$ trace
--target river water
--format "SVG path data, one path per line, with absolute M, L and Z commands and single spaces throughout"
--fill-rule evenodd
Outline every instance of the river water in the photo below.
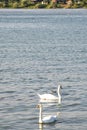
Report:
M 61 130 L 87 130 L 87 10 L 83 9 L 58 9 L 48 10 L 38 9 L 34 10 L 22 9 L 17 10 L 15 9 L 0 9 L 0 130 Z M 62 99 L 62 104 L 60 105 L 57 103 L 47 102 L 43 103 L 43 115 L 56 114 L 54 113 L 60 112 L 58 119 L 55 123 L 50 124 L 38 125 L 39 111 L 36 107 L 38 103 L 40 103 L 37 93 L 51 93 L 52 90 L 57 90 L 58 84 L 61 84 L 63 88 L 61 91 Z M 58 95 L 55 92 L 54 95 Z

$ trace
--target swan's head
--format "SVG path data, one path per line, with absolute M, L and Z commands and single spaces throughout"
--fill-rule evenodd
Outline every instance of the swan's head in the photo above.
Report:
M 57 85 L 59 86 L 57 87 L 62 89 L 62 85 Z

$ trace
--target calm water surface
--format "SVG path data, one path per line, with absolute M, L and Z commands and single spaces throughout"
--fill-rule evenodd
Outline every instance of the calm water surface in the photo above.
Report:
M 67 10 L 63 9 L 55 10 L 57 9 L 51 10 L 12 10 L 4 9 L 6 10 L 1 9 L 0 12 L 0 130 L 61 130 L 87 130 L 87 10 L 83 9 L 75 10 Z M 57 122 L 47 125 L 39 126 L 38 122 L 39 110 L 35 107 L 39 103 L 39 99 L 36 93 L 51 93 L 51 90 L 57 90 L 58 83 L 63 86 L 62 93 L 62 104 L 58 106 L 58 103 L 43 103 L 43 114 L 45 115 L 54 114 L 60 112 Z

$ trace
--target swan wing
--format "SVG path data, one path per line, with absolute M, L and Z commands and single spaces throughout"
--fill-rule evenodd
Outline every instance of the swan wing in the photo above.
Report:
M 43 123 L 51 123 L 56 121 L 57 120 L 57 116 L 56 115 L 54 116 L 48 116 L 43 118 Z

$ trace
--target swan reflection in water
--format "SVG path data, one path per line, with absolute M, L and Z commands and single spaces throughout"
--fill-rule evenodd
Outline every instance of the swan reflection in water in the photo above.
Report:
M 43 115 L 42 111 L 43 107 L 42 104 L 38 104 L 37 108 L 39 108 L 39 124 L 47 124 L 52 123 L 58 120 L 59 111 L 57 114 L 53 115 L 51 115 L 43 117 Z
M 43 124 L 40 124 L 39 122 L 39 130 L 43 130 Z
M 54 126 L 56 122 L 52 123 L 45 124 L 41 123 L 37 124 L 39 125 L 39 130 L 45 130 L 46 128 L 46 126 L 47 128 L 49 124 L 50 125 L 54 127 Z

